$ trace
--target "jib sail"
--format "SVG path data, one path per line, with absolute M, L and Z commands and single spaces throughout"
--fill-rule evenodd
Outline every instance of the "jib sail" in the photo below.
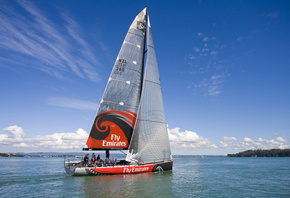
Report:
M 141 99 L 136 124 L 133 134 L 132 139 L 127 156 L 126 161 L 132 161 L 137 162 L 142 164 L 158 162 L 165 162 L 171 160 L 171 152 L 170 148 L 166 122 L 165 117 L 163 101 L 160 81 L 158 68 L 155 51 L 149 19 L 148 18 L 147 47 L 147 57 L 146 61 L 144 81 L 142 91 Z

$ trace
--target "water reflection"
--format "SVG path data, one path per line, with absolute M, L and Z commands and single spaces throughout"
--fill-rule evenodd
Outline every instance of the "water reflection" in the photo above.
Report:
M 161 173 L 145 173 L 141 174 L 119 175 L 97 176 L 92 176 L 76 177 L 72 177 L 75 183 L 79 183 L 79 190 L 84 197 L 152 197 L 152 195 L 160 197 L 174 197 L 172 190 L 172 171 L 168 171 Z

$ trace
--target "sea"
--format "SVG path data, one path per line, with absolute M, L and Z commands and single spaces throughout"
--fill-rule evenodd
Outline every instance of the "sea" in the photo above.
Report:
M 238 158 L 216 157 L 178 157 L 174 158 L 173 170 L 159 173 L 148 173 L 132 175 L 81 176 L 68 176 L 65 172 L 63 165 L 64 159 L 60 157 L 2 157 L 0 160 L 0 198 L 13 197 L 121 197 L 129 198 L 132 197 L 162 197 L 166 198 L 175 197 L 247 197 L 290 197 L 290 158 Z

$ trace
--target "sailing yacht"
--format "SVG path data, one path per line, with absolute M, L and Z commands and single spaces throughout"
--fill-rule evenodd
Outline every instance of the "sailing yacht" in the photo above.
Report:
M 146 6 L 135 18 L 128 31 L 116 60 L 99 106 L 98 111 L 85 146 L 84 151 L 104 150 L 108 153 L 111 150 L 128 150 L 126 159 L 118 162 L 111 166 L 107 166 L 94 164 L 93 166 L 83 166 L 83 162 L 65 161 L 65 170 L 70 175 L 93 175 L 116 174 L 131 174 L 171 170 L 173 165 L 166 123 L 158 68 L 155 51 L 149 19 Z M 146 55 L 146 65 L 145 62 L 145 53 Z

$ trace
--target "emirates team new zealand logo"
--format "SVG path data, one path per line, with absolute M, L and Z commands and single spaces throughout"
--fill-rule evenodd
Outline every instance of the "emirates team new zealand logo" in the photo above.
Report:
M 137 21 L 137 29 L 142 30 L 140 31 L 145 32 L 145 24 L 144 26 L 143 22 Z

